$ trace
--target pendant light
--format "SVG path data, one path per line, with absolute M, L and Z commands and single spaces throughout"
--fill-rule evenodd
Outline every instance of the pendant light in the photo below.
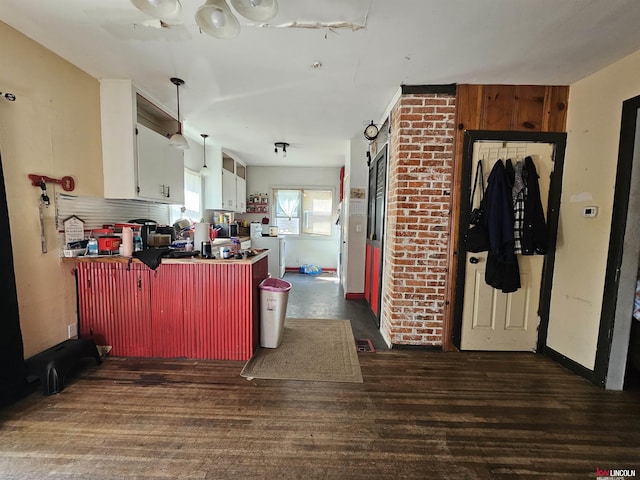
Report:
M 179 0 L 131 0 L 131 3 L 137 8 L 143 12 L 156 18 L 163 20 L 174 20 L 178 18 L 182 10 L 182 8 Z
M 229 0 L 234 8 L 239 14 L 248 19 L 258 22 L 268 21 L 276 16 L 278 9 L 277 0 Z
M 189 145 L 186 139 L 182 133 L 182 126 L 180 116 L 180 108 L 179 91 L 179 87 L 185 83 L 183 80 L 175 77 L 173 77 L 169 80 L 176 86 L 177 96 L 178 127 L 178 131 L 171 136 L 169 144 L 181 150 L 189 149 Z
M 200 6 L 197 11 L 195 17 L 196 23 L 203 32 L 213 37 L 221 39 L 230 39 L 236 37 L 240 31 L 240 25 L 237 19 L 231 11 L 225 0 L 207 0 L 204 5 Z
M 209 135 L 207 134 L 201 133 L 201 137 L 203 138 L 203 166 L 201 167 L 200 172 L 199 172 L 201 176 L 205 177 L 209 175 L 209 170 L 206 163 L 206 140 Z

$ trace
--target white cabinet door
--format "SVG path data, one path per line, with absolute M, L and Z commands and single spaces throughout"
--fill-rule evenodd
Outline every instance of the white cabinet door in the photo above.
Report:
M 246 179 L 238 177 L 236 179 L 236 213 L 242 213 L 246 212 Z
M 209 209 L 218 210 L 223 209 L 222 188 L 222 173 L 220 169 L 211 169 L 212 171 L 204 180 L 204 208 Z
M 138 124 L 137 129 L 137 169 L 138 187 L 137 196 L 144 198 L 165 201 L 166 192 L 165 194 L 166 186 L 163 181 L 165 156 L 163 143 L 168 142 L 163 137 L 142 125 Z
M 184 204 L 184 152 L 171 146 L 167 143 L 164 149 L 164 164 L 163 181 L 166 184 L 165 201 L 172 204 Z
M 223 209 L 227 210 L 236 211 L 236 177 L 235 173 L 229 171 L 223 168 L 222 171 L 222 187 L 223 205 Z
M 137 159 L 138 197 L 160 201 L 167 203 L 180 204 L 184 203 L 184 167 L 183 152 L 171 146 L 168 139 L 138 123 L 137 130 Z

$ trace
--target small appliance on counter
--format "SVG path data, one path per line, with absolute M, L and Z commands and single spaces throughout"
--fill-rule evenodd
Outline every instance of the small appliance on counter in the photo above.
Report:
M 149 234 L 155 234 L 157 226 L 157 222 L 153 220 L 147 219 L 135 219 L 128 222 L 140 225 L 140 231 L 143 247 L 145 249 L 151 246 L 149 243 Z
M 99 229 L 92 231 L 92 237 L 97 240 L 97 244 L 98 250 L 97 254 L 102 255 L 111 255 L 118 254 L 121 241 L 121 237 L 114 235 L 113 229 Z
M 217 236 L 220 238 L 229 238 L 238 236 L 238 227 L 237 223 L 221 223 L 213 225 L 218 232 Z

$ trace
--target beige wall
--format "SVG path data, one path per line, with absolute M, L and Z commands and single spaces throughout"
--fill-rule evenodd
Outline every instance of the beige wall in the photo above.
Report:
M 58 178 L 70 174 L 75 180 L 76 188 L 73 194 L 103 196 L 100 132 L 99 85 L 96 80 L 0 21 L 0 91 L 13 93 L 18 97 L 15 102 L 0 101 L 0 146 L 6 186 L 21 325 L 26 357 L 30 356 L 67 338 L 67 325 L 76 321 L 75 288 L 71 265 L 62 263 L 60 258 L 54 221 L 55 209 L 54 194 L 63 190 L 58 186 L 48 185 L 48 192 L 53 204 L 45 211 L 45 233 L 49 251 L 45 254 L 41 253 L 38 204 L 40 189 L 32 186 L 27 176 L 30 172 Z
M 571 86 L 567 124 L 568 133 L 557 249 L 551 301 L 550 320 L 547 343 L 553 349 L 589 369 L 594 368 L 597 341 L 600 318 L 612 212 L 622 107 L 622 101 L 640 95 L 640 51 L 633 54 Z M 596 218 L 586 218 L 581 215 L 585 206 L 597 206 L 600 212 Z

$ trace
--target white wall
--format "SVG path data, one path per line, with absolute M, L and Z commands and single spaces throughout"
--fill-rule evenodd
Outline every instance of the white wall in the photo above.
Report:
M 256 193 L 269 193 L 269 200 L 273 200 L 273 188 L 280 187 L 302 188 L 307 187 L 324 187 L 334 191 L 334 209 L 332 217 L 335 223 L 339 198 L 340 168 L 334 167 L 329 168 L 271 167 L 256 167 L 249 166 L 247 170 L 247 194 Z M 333 224 L 331 237 L 325 238 L 318 238 L 287 236 L 286 245 L 285 264 L 286 268 L 296 268 L 303 264 L 312 264 L 327 269 L 337 269 L 339 253 L 340 226 Z M 258 220 L 265 215 L 237 215 L 236 218 L 246 218 L 252 220 Z
M 560 219 L 550 311 L 550 317 L 547 346 L 589 369 L 594 368 L 602 302 L 613 202 L 621 120 L 622 102 L 640 94 L 640 50 L 618 62 L 570 86 L 567 128 L 568 133 L 560 213 Z M 597 206 L 600 212 L 596 218 L 584 218 L 581 210 L 587 206 Z
M 346 246 L 343 250 L 343 274 L 342 283 L 345 294 L 364 294 L 364 276 L 366 243 L 367 215 L 354 214 L 350 207 L 350 193 L 352 188 L 368 189 L 368 170 L 366 153 L 368 144 L 361 134 L 351 139 L 345 167 L 345 179 L 343 209 L 343 224 Z

